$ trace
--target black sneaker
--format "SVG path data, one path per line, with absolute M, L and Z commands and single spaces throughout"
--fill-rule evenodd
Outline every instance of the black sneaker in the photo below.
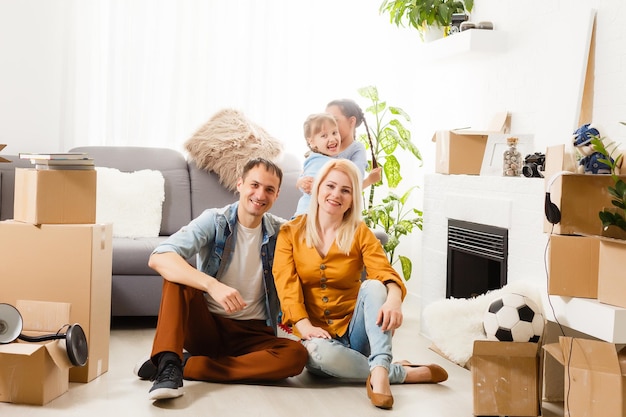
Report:
M 149 399 L 151 400 L 170 399 L 179 397 L 183 395 L 183 368 L 180 359 L 177 357 L 173 358 L 169 357 L 162 357 L 160 361 L 156 376 L 152 387 L 149 392 Z
M 157 368 L 149 357 L 144 357 L 141 361 L 137 362 L 132 372 L 138 377 L 143 380 L 154 380 L 157 374 Z M 186 362 L 191 356 L 188 351 L 183 351 L 183 369 Z
M 155 378 L 157 371 L 157 367 L 153 363 L 150 358 L 144 358 L 134 366 L 133 373 L 141 379 L 144 380 L 152 380 Z

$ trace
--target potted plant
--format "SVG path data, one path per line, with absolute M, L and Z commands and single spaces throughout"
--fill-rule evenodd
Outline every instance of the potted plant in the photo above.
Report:
M 437 28 L 442 30 L 442 34 L 445 35 L 452 22 L 452 18 L 453 14 L 463 13 L 463 14 L 471 12 L 474 4 L 474 0 L 384 0 L 379 8 L 379 14 L 388 13 L 390 17 L 390 22 L 399 26 L 405 23 L 417 30 L 424 41 L 427 30 L 431 28 Z
M 626 184 L 618 175 L 617 170 L 621 163 L 622 153 L 613 158 L 613 156 L 618 149 L 618 146 L 612 142 L 605 146 L 601 137 L 594 137 L 591 141 L 594 150 L 602 154 L 604 158 L 598 161 L 607 164 L 610 168 L 614 186 L 608 186 L 608 192 L 613 198 L 611 202 L 614 208 L 607 208 L 599 212 L 599 217 L 602 223 L 604 232 L 608 232 L 611 227 L 615 227 L 621 229 L 621 231 L 626 232 Z
M 369 86 L 358 89 L 358 94 L 370 101 L 370 105 L 364 111 L 373 115 L 374 123 L 370 122 L 367 126 L 369 133 L 361 134 L 359 138 L 371 152 L 372 157 L 369 162 L 371 168 L 375 160 L 382 169 L 383 177 L 381 182 L 371 186 L 368 190 L 364 190 L 364 206 L 363 219 L 369 227 L 383 229 L 389 238 L 383 246 L 390 262 L 393 266 L 399 261 L 404 279 L 408 281 L 411 277 L 412 265 L 410 258 L 397 254 L 396 250 L 401 237 L 408 235 L 416 228 L 422 230 L 422 211 L 407 205 L 411 193 L 417 186 L 410 187 L 401 196 L 391 191 L 399 186 L 403 179 L 401 172 L 401 165 L 395 154 L 399 151 L 403 151 L 418 160 L 421 166 L 422 158 L 418 148 L 412 143 L 410 131 L 405 128 L 401 120 L 410 121 L 409 115 L 399 107 L 388 106 L 386 102 L 379 99 L 377 88 L 373 86 Z M 378 203 L 375 199 L 375 192 L 384 182 L 390 192 Z

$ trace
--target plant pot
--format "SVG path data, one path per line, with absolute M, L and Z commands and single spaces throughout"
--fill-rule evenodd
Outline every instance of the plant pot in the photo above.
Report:
M 423 38 L 424 42 L 429 42 L 443 38 L 445 33 L 445 29 L 443 27 L 437 26 L 428 26 L 423 32 Z
M 616 226 L 611 225 L 607 229 L 603 229 L 601 234 L 603 237 L 607 237 L 617 239 L 626 240 L 626 231 Z
M 607 237 L 617 239 L 626 240 L 626 231 L 618 226 L 614 225 L 610 225 L 605 230 L 604 227 L 601 234 L 603 237 Z M 617 213 L 622 211 L 612 207 L 608 208 L 603 209 L 604 212 Z

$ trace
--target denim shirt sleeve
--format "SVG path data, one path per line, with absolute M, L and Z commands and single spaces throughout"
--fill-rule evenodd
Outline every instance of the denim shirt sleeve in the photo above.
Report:
M 222 260 L 222 253 L 218 253 L 224 246 L 227 234 L 228 224 L 224 214 L 226 209 L 207 209 L 188 224 L 172 235 L 156 248 L 153 253 L 175 252 L 185 259 L 189 259 L 196 255 L 197 268 L 201 271 L 215 277 Z

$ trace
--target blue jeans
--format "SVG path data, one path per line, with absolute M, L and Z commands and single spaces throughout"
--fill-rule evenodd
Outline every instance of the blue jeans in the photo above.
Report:
M 356 306 L 347 333 L 340 338 L 328 339 L 316 338 L 303 342 L 309 353 L 307 368 L 312 374 L 365 381 L 373 367 L 381 366 L 388 370 L 390 383 L 395 384 L 403 383 L 406 377 L 406 372 L 402 365 L 391 363 L 392 357 L 392 336 L 391 331 L 383 332 L 376 322 L 377 315 L 387 296 L 387 289 L 380 281 L 372 280 L 365 280 L 361 285 L 357 299 Z

